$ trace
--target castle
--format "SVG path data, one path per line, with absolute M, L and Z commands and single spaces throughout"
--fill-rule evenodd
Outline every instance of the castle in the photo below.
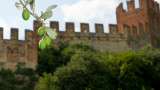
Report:
M 81 23 L 80 26 L 80 32 L 75 32 L 74 29 L 74 23 L 70 22 L 66 22 L 66 31 L 60 31 L 59 28 L 59 23 L 56 21 L 51 21 L 50 23 L 50 27 L 57 31 L 57 35 L 58 33 L 57 39 L 52 41 L 52 43 L 57 44 L 58 44 L 60 40 L 64 41 L 87 40 L 91 46 L 102 51 L 106 50 L 115 51 L 129 50 L 131 49 L 136 50 L 148 44 L 152 45 L 153 47 L 157 47 L 157 39 L 160 39 L 160 19 L 159 4 L 153 0 L 139 0 L 140 8 L 135 9 L 134 0 L 129 0 L 131 1 L 127 1 L 127 5 L 128 11 L 124 10 L 123 7 L 123 3 L 120 3 L 116 10 L 117 21 L 117 25 L 110 24 L 109 27 L 109 33 L 104 33 L 103 26 L 103 24 L 95 24 L 95 33 L 90 33 L 89 30 L 89 24 L 87 23 Z M 3 28 L 0 28 L 0 46 L 1 44 L 0 51 L 0 68 L 9 68 L 13 70 L 17 69 L 16 68 L 16 65 L 20 65 L 22 67 L 32 68 L 35 69 L 37 64 L 38 58 L 38 43 L 39 37 L 37 36 L 37 32 L 38 28 L 42 25 L 36 21 L 34 21 L 33 24 L 33 31 L 29 30 L 25 30 L 25 40 L 18 40 L 18 29 L 12 28 L 11 29 L 11 39 L 9 40 L 4 40 L 3 37 Z

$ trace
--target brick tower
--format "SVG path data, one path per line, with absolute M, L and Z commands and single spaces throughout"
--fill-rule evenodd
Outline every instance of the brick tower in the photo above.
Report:
M 151 39 L 151 42 L 152 46 L 156 47 L 157 45 L 156 39 L 159 38 L 160 38 L 160 19 L 159 4 L 153 0 L 139 0 L 139 4 L 140 8 L 135 9 L 135 3 L 134 5 L 135 0 L 129 0 L 131 1 L 127 1 L 127 7 L 128 11 L 124 10 L 123 7 L 123 3 L 122 3 L 117 7 L 116 12 L 117 18 L 117 22 L 118 32 L 120 33 L 124 33 L 123 25 L 128 25 L 130 29 L 130 34 L 132 35 L 134 34 L 133 29 L 136 28 L 138 36 L 140 36 L 142 33 L 140 29 L 143 29 L 144 33 L 146 32 L 146 23 L 150 24 L 149 25 L 149 31 Z

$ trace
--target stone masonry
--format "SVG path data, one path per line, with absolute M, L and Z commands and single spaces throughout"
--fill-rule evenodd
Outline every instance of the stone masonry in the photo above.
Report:
M 80 26 L 80 32 L 75 32 L 75 30 L 74 23 L 70 22 L 66 22 L 65 31 L 60 31 L 59 28 L 59 22 L 55 21 L 51 21 L 50 23 L 50 27 L 57 31 L 58 34 L 57 39 L 52 41 L 52 43 L 58 45 L 60 41 L 75 41 L 79 40 L 84 41 L 88 41 L 91 46 L 102 51 L 107 50 L 114 51 L 131 50 L 136 50 L 148 44 L 152 45 L 153 47 L 157 47 L 157 44 L 156 40 L 160 38 L 160 17 L 159 4 L 153 0 L 139 0 L 140 6 L 140 8 L 135 9 L 134 0 L 129 0 L 131 1 L 127 1 L 127 6 L 128 10 L 127 11 L 123 9 L 123 3 L 119 4 L 119 5 L 116 10 L 117 21 L 117 25 L 109 24 L 109 33 L 104 33 L 103 26 L 103 24 L 95 24 L 95 33 L 90 33 L 89 30 L 89 24 L 87 23 L 81 23 Z M 15 70 L 17 65 L 19 65 L 22 67 L 32 68 L 35 69 L 37 64 L 38 58 L 38 44 L 39 38 L 37 35 L 37 31 L 40 26 L 41 26 L 37 21 L 33 21 L 33 31 L 31 30 L 25 30 L 25 40 L 18 40 L 18 29 L 12 28 L 11 29 L 11 38 L 12 39 L 8 40 L 3 39 L 3 28 L 0 28 L 0 46 L 1 44 L 0 51 L 0 68 L 8 68 L 14 70 Z

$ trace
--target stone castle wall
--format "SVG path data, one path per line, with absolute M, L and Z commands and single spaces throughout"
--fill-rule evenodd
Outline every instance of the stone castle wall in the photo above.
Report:
M 37 46 L 34 42 L 33 31 L 29 30 L 25 30 L 25 41 L 23 40 L 18 40 L 18 29 L 12 28 L 11 29 L 11 39 L 7 40 L 9 39 L 3 39 L 3 28 L 0 28 L 0 47 L 1 45 L 0 50 L 0 68 L 7 68 L 5 69 L 9 68 L 13 70 L 17 69 L 16 68 L 16 65 L 19 65 L 23 67 L 27 67 L 35 69 L 35 68 L 37 64 L 38 56 L 37 58 L 37 53 L 38 51 Z
M 65 31 L 60 31 L 59 28 L 59 22 L 55 21 L 51 21 L 50 23 L 50 27 L 57 31 L 58 36 L 57 36 L 56 40 L 53 40 L 52 43 L 58 45 L 60 41 L 75 41 L 79 40 L 84 41 L 88 41 L 91 46 L 102 51 L 106 50 L 115 51 L 132 50 L 130 49 L 136 50 L 148 44 L 149 44 L 155 47 L 157 46 L 156 39 L 156 38 L 160 38 L 160 19 L 159 4 L 153 0 L 140 0 L 140 8 L 135 9 L 134 0 L 130 0 L 132 1 L 127 1 L 128 11 L 123 10 L 123 4 L 121 3 L 117 8 L 116 14 L 117 16 L 117 25 L 110 24 L 109 27 L 109 33 L 104 33 L 103 24 L 95 24 L 95 33 L 93 33 L 89 32 L 89 24 L 87 23 L 80 23 L 80 32 L 75 32 L 75 27 L 73 22 L 66 22 L 65 29 Z M 26 67 L 35 69 L 38 59 L 38 42 L 40 38 L 37 34 L 37 30 L 42 25 L 36 21 L 34 21 L 33 24 L 33 31 L 29 30 L 25 30 L 25 39 L 24 41 L 18 40 L 18 29 L 12 28 L 11 29 L 11 39 L 9 40 L 4 40 L 3 37 L 3 28 L 0 28 L 0 46 L 1 44 L 0 51 L 0 68 L 9 68 L 13 70 L 17 69 L 16 68 L 16 65 L 19 65 L 23 67 Z

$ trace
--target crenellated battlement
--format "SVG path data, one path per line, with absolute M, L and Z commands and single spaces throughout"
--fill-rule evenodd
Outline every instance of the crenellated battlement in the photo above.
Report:
M 139 25 L 134 25 L 130 26 L 125 24 L 123 25 L 123 29 L 126 30 L 125 28 L 127 27 L 129 29 L 127 29 L 128 31 L 123 32 L 125 33 L 118 33 L 118 26 L 114 24 L 109 24 L 109 33 L 104 33 L 104 28 L 103 24 L 95 24 L 95 32 L 89 32 L 90 30 L 89 26 L 90 27 L 88 23 L 80 23 L 80 32 L 75 32 L 75 27 L 73 22 L 66 22 L 65 24 L 66 29 L 65 31 L 61 31 L 59 30 L 59 26 L 60 26 L 58 21 L 50 21 L 50 27 L 57 31 L 58 35 L 57 37 L 58 39 L 66 37 L 66 39 L 68 38 L 72 38 L 72 39 L 76 38 L 80 38 L 82 39 L 86 37 L 87 37 L 87 40 L 89 40 L 93 38 L 99 38 L 98 41 L 101 38 L 106 38 L 102 40 L 108 40 L 106 39 L 112 37 L 126 37 L 126 35 L 133 37 L 135 35 L 141 36 L 141 35 L 146 33 L 146 24 L 139 23 Z M 33 29 L 36 29 L 32 31 L 32 30 L 25 29 L 25 40 L 22 42 L 25 42 L 25 44 L 36 44 L 35 40 L 38 36 L 37 37 L 37 32 L 36 32 L 40 26 L 40 24 L 36 21 L 33 22 L 34 26 Z M 12 42 L 18 41 L 22 41 L 23 40 L 18 40 L 19 30 L 16 28 L 11 28 L 10 31 L 11 29 L 10 39 L 6 40 Z M 3 28 L 0 28 L 0 40 L 4 40 L 4 41 L 7 39 L 3 39 Z M 135 27 L 136 29 L 136 31 L 132 31 L 134 30 Z M 141 33 L 142 32 L 144 33 Z
M 123 24 L 123 26 L 122 27 L 124 32 L 123 33 L 119 33 L 118 30 L 118 25 L 114 24 L 109 24 L 109 33 L 104 33 L 104 28 L 103 24 L 95 24 L 95 32 L 89 32 L 90 30 L 89 26 L 90 27 L 88 23 L 80 23 L 80 32 L 75 32 L 75 27 L 73 22 L 66 22 L 65 25 L 66 29 L 65 31 L 61 31 L 59 30 L 59 26 L 60 26 L 58 21 L 50 21 L 50 27 L 57 31 L 57 35 L 58 33 L 57 40 L 76 40 L 88 40 L 107 41 L 111 39 L 111 38 L 121 38 L 121 40 L 124 39 L 133 39 L 135 37 L 140 37 L 148 34 L 149 32 L 149 30 L 145 28 L 147 28 L 149 24 L 145 24 L 148 22 L 142 23 L 140 23 L 132 25 Z M 17 45 L 19 41 L 20 43 L 18 44 L 23 44 L 21 43 L 22 41 L 25 46 L 25 44 L 30 46 L 34 45 L 38 45 L 38 41 L 40 38 L 39 36 L 38 38 L 37 31 L 40 26 L 41 28 L 41 23 L 40 25 L 37 21 L 33 21 L 33 31 L 31 30 L 26 29 L 25 32 L 25 39 L 24 41 L 20 40 L 18 40 L 18 35 L 19 33 L 17 28 L 11 28 L 11 38 L 9 40 L 3 39 L 3 28 L 0 28 L 0 40 L 2 40 L 8 42 L 10 45 L 11 43 L 12 42 L 17 42 Z M 114 40 L 118 41 L 116 39 Z
M 28 43 L 29 42 L 33 42 L 34 38 L 33 34 L 34 36 L 34 32 L 31 30 L 26 29 L 25 32 L 25 40 L 18 40 L 19 30 L 16 28 L 11 28 L 10 31 L 11 29 L 10 39 L 3 39 L 3 29 L 4 28 L 0 27 L 0 40 L 4 40 L 5 42 L 5 40 L 10 41 L 15 41 L 13 42 L 18 41 L 22 41 Z
M 156 12 L 160 13 L 159 8 L 159 3 L 153 0 L 139 0 L 139 8 L 135 8 L 135 0 L 129 0 L 131 1 L 126 1 L 127 5 L 127 11 L 123 9 L 123 3 L 120 3 L 116 10 L 118 14 L 123 14 L 121 13 L 125 14 L 133 12 L 131 13 L 135 12 L 140 11 L 143 9 L 144 10 L 148 10 L 148 9 L 153 11 Z
M 132 1 L 127 1 L 127 6 L 128 12 L 131 12 L 135 10 L 135 2 L 134 4 L 135 0 L 130 0 Z
M 3 29 L 4 28 L 0 27 L 0 40 L 3 40 Z
M 142 23 L 149 22 L 148 19 L 149 21 L 148 17 L 149 19 L 148 12 L 149 14 L 153 14 L 153 13 L 158 17 L 160 16 L 159 3 L 155 2 L 157 1 L 151 0 L 139 0 L 139 8 L 135 8 L 135 0 L 129 0 L 131 1 L 126 1 L 127 3 L 127 11 L 123 9 L 123 3 L 120 3 L 118 7 L 116 9 L 117 23 L 120 23 L 125 24 L 130 23 L 128 24 L 132 24 L 133 21 L 134 23 L 137 22 L 137 25 L 140 21 Z M 121 25 L 117 25 L 119 26 L 117 27 L 122 29 L 122 25 L 120 26 Z M 123 31 L 119 31 L 117 32 L 123 33 Z M 126 23 L 126 20 L 128 22 Z M 125 23 L 123 23 L 124 21 Z
M 100 38 L 102 35 L 102 38 L 105 34 L 105 36 L 109 36 L 113 34 L 115 35 L 115 34 L 119 35 L 120 34 L 124 35 L 122 34 L 128 34 L 131 36 L 134 36 L 133 31 L 133 26 L 138 30 L 136 32 L 138 36 L 141 36 L 141 34 L 145 34 L 146 30 L 146 25 L 145 23 L 147 22 L 143 23 L 138 23 L 137 25 L 128 26 L 130 25 L 124 24 L 123 27 L 124 30 L 124 27 L 128 27 L 129 29 L 129 33 L 128 32 L 126 33 L 118 33 L 118 26 L 114 24 L 109 24 L 109 33 L 104 33 L 104 28 L 103 24 L 95 24 L 95 28 L 94 33 L 93 32 L 89 32 L 90 30 L 90 28 L 88 27 L 90 27 L 88 23 L 80 23 L 80 32 L 75 32 L 75 26 L 73 25 L 76 25 L 72 22 L 66 22 L 65 25 L 66 29 L 65 27 L 65 31 L 61 31 L 59 30 L 59 26 L 60 26 L 58 21 L 50 21 L 50 27 L 57 31 L 58 35 L 62 35 L 61 34 L 64 36 L 65 35 L 69 35 L 71 34 L 77 36 L 84 36 L 84 35 L 89 37 L 90 35 L 94 34 L 95 36 L 98 35 L 99 35 Z M 143 33 L 139 33 L 141 32 L 143 31 Z

